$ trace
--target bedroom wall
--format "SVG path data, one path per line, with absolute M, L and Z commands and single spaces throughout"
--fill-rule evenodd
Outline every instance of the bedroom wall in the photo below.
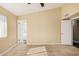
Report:
M 0 8 L 0 14 L 2 14 L 6 16 L 7 16 L 7 27 L 8 25 L 7 32 L 8 30 L 7 35 L 9 35 L 5 38 L 0 38 L 0 53 L 7 49 L 9 47 L 15 44 L 16 42 L 16 21 L 17 17 L 8 11 L 1 7 Z
M 61 7 L 57 8 L 44 11 L 33 13 L 25 15 L 20 16 L 19 15 L 18 20 L 25 20 L 23 19 L 27 20 L 28 26 L 27 24 L 28 28 L 28 35 L 27 44 L 31 44 L 32 45 L 37 44 L 35 45 L 45 44 L 49 45 L 50 44 L 60 44 L 60 28 L 61 14 Z

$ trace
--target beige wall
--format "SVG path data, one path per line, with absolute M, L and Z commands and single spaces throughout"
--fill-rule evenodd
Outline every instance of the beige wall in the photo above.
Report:
M 69 17 L 79 12 L 79 3 L 67 3 L 67 4 L 65 4 L 62 6 L 62 18 Z M 67 14 L 68 14 L 68 15 Z M 67 15 L 67 16 L 66 15 Z
M 13 45 L 11 44 L 15 44 L 16 42 L 16 16 L 15 16 L 6 10 L 0 7 L 0 14 L 2 14 L 6 16 L 7 16 L 8 28 L 8 36 L 5 38 L 0 38 L 0 53 L 9 47 Z
M 56 44 L 60 43 L 60 28 L 61 14 L 61 8 L 57 8 L 49 10 L 36 13 L 29 14 L 27 15 L 19 16 L 18 19 L 21 20 L 26 19 L 28 24 L 28 42 L 26 43 L 31 44 Z

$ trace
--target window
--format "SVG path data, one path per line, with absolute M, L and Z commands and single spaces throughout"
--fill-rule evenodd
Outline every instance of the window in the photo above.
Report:
M 0 38 L 8 37 L 7 36 L 7 17 L 3 15 L 0 14 Z

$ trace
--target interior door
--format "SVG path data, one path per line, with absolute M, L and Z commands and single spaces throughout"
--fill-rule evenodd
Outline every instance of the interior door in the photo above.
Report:
M 73 39 L 72 38 L 73 33 L 72 35 L 72 25 L 70 20 L 65 20 L 61 22 L 61 44 L 68 45 L 72 45 L 73 40 L 72 42 Z
M 18 22 L 18 43 L 26 43 L 27 41 L 27 24 L 26 20 L 18 20 L 17 24 Z

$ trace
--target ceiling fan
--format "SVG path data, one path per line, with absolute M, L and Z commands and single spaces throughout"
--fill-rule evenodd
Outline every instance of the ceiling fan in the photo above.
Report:
M 40 3 L 41 7 L 44 7 L 44 3 Z M 30 4 L 32 3 L 28 3 L 26 4 Z

